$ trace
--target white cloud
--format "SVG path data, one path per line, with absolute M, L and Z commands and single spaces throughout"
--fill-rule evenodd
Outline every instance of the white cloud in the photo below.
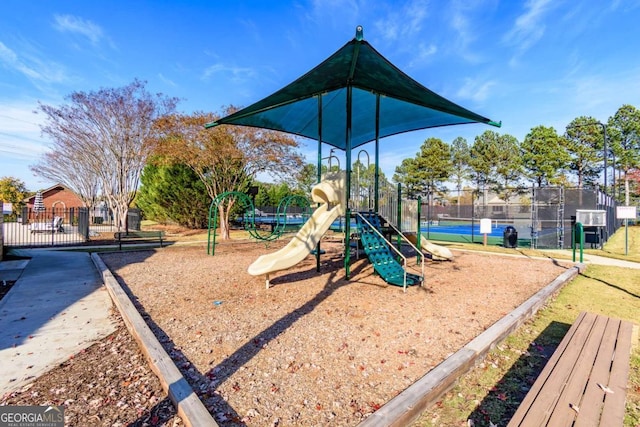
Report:
M 455 36 L 449 38 L 452 47 L 451 51 L 462 58 L 466 61 L 472 63 L 479 63 L 482 59 L 480 55 L 472 49 L 472 45 L 479 37 L 480 31 L 477 29 L 482 26 L 482 20 L 485 9 L 489 7 L 486 1 L 457 0 L 449 3 L 449 9 L 450 16 L 449 26 L 455 31 Z
M 46 62 L 32 55 L 28 56 L 26 55 L 20 56 L 0 41 L 0 63 L 5 65 L 6 68 L 12 69 L 22 74 L 33 82 L 42 82 L 47 83 L 62 82 L 67 79 L 62 66 L 54 62 Z
M 640 78 L 640 68 L 628 70 L 623 70 L 614 75 L 583 75 L 579 78 L 567 81 L 567 95 L 573 104 L 572 111 L 582 111 L 581 115 L 590 115 L 602 121 L 606 121 L 611 116 L 624 104 L 630 104 L 635 105 L 640 97 L 640 87 L 636 84 Z
M 510 31 L 505 34 L 502 39 L 505 44 L 515 47 L 519 56 L 542 38 L 546 29 L 544 22 L 544 18 L 546 14 L 551 8 L 553 2 L 550 0 L 530 0 L 526 3 L 525 12 L 518 17 Z
M 204 72 L 202 77 L 204 80 L 208 80 L 217 74 L 225 74 L 230 80 L 234 82 L 243 81 L 248 79 L 255 75 L 255 71 L 251 68 L 245 67 L 237 67 L 225 65 L 226 64 L 217 63 L 206 68 Z
M 100 26 L 90 21 L 71 15 L 55 15 L 54 18 L 55 21 L 54 28 L 59 31 L 79 34 L 89 39 L 93 45 L 97 45 L 104 36 L 103 32 Z
M 610 5 L 609 10 L 614 11 L 618 10 L 620 7 L 623 11 L 627 12 L 640 7 L 640 0 L 613 0 Z
M 159 79 L 166 84 L 172 87 L 177 87 L 177 84 L 173 81 L 170 79 L 166 77 L 161 73 L 159 73 L 158 76 Z
M 34 113 L 37 108 L 37 103 L 24 101 L 20 102 L 10 101 L 0 101 L 0 150 L 2 161 L 0 165 L 1 170 L 5 161 L 10 163 L 12 159 L 23 160 L 35 160 L 43 153 L 47 150 L 47 140 L 41 136 L 40 125 L 42 118 Z
M 468 6 L 458 2 L 454 2 L 452 5 L 452 16 L 450 24 L 453 29 L 457 32 L 458 38 L 458 42 L 465 50 L 470 43 L 476 39 L 476 35 L 472 30 L 469 18 L 467 14 L 468 10 Z
M 420 34 L 423 25 L 429 14 L 429 2 L 426 0 L 412 0 L 400 5 L 395 4 L 384 13 L 385 18 L 377 20 L 375 23 L 376 34 L 381 34 L 381 37 L 388 42 L 400 41 L 411 42 Z
M 413 47 L 413 55 L 411 60 L 408 64 L 408 67 L 412 68 L 420 65 L 426 62 L 435 55 L 439 51 L 436 45 L 432 43 L 430 44 L 420 43 Z
M 476 102 L 482 102 L 489 98 L 492 87 L 496 86 L 496 82 L 491 80 L 487 81 L 483 81 L 480 79 L 465 78 L 464 83 L 456 93 L 457 97 L 464 99 L 470 99 Z

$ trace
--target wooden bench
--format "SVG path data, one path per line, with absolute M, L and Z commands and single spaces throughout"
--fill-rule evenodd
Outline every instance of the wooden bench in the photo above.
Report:
M 535 382 L 511 420 L 508 426 L 571 426 L 575 425 L 604 426 L 622 426 L 624 421 L 626 389 L 630 366 L 633 323 L 591 313 L 582 312 L 567 333 Z
M 138 231 L 118 232 L 114 233 L 114 239 L 118 242 L 119 250 L 123 249 L 122 248 L 122 243 L 130 241 L 131 242 L 142 243 L 159 241 L 161 247 L 163 247 L 163 243 L 164 231 L 153 231 Z

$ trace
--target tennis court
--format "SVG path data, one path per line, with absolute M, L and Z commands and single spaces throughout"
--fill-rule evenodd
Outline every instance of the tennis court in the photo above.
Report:
M 482 243 L 484 236 L 480 232 L 480 219 L 446 217 L 436 220 L 422 223 L 420 229 L 424 237 L 430 240 L 436 240 L 454 242 L 475 243 Z M 491 231 L 487 236 L 487 244 L 494 245 L 502 245 L 504 242 L 504 235 L 506 227 L 515 227 L 517 234 L 517 246 L 524 247 L 528 247 L 531 245 L 530 230 L 530 225 L 523 222 L 516 223 L 512 220 L 507 220 L 503 221 L 491 219 Z

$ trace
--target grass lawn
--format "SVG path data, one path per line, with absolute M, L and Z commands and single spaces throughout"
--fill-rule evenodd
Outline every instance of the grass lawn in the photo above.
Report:
M 588 311 L 628 320 L 640 325 L 640 270 L 596 265 L 589 265 L 585 272 L 568 284 L 542 309 L 530 320 L 487 355 L 485 360 L 460 379 L 457 385 L 429 410 L 423 414 L 413 426 L 468 426 L 470 418 L 476 427 L 496 425 L 505 426 L 548 359 L 581 311 Z M 601 251 L 592 251 L 598 255 L 640 262 L 640 226 L 629 228 L 628 253 L 625 257 L 625 229 L 621 229 L 613 236 Z M 640 426 L 640 350 L 636 343 L 632 353 L 630 378 L 627 393 L 627 404 L 625 426 Z

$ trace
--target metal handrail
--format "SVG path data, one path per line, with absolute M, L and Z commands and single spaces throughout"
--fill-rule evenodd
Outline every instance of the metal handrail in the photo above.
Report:
M 412 247 L 421 258 L 421 266 L 423 282 L 424 282 L 424 261 L 425 257 L 424 254 L 421 249 L 418 249 L 405 235 L 390 222 L 385 218 L 381 216 L 381 218 L 385 220 L 394 231 L 406 242 Z
M 360 212 L 356 212 L 356 216 L 358 216 L 380 237 L 397 253 L 403 260 L 403 268 L 404 272 L 403 283 L 403 291 L 406 292 L 407 284 L 407 259 L 392 243 L 388 241 L 380 231 L 363 216 Z M 391 224 L 389 224 L 392 228 L 401 235 L 403 239 L 407 241 L 421 256 L 422 262 L 421 261 L 422 275 L 422 281 L 420 287 L 424 282 L 424 255 L 401 233 Z

